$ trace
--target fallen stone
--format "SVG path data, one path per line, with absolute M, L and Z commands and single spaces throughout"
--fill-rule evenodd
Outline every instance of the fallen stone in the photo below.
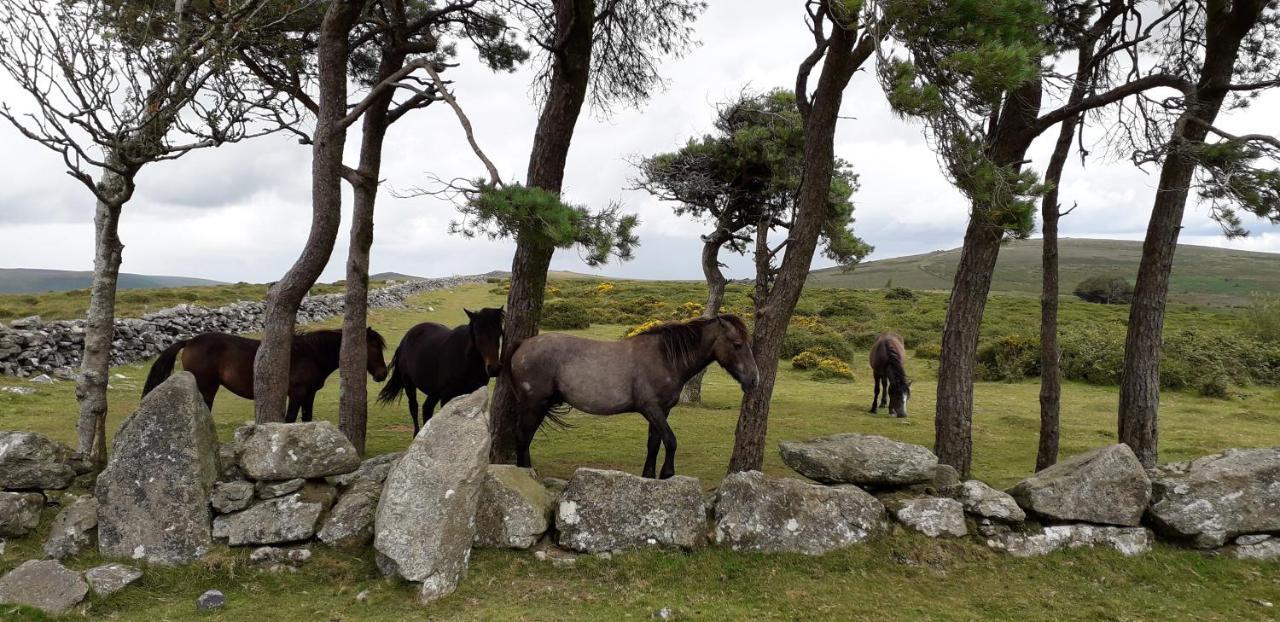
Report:
M 2 431 L 0 435 L 0 489 L 11 490 L 59 490 L 67 488 L 75 478 L 76 472 L 70 462 L 74 453 L 72 449 L 45 436 L 37 433 L 13 431 Z
M 1077 521 L 1128 526 L 1138 525 L 1151 497 L 1151 484 L 1141 464 L 1127 445 L 1115 444 L 1073 456 L 1041 471 L 1015 485 L 1007 491 L 1024 510 L 1055 521 Z
M 29 387 L 13 386 L 4 386 L 0 388 L 0 392 L 4 392 L 24 396 L 35 394 L 35 389 Z
M 55 517 L 48 538 L 42 548 L 47 557 L 58 559 L 66 559 L 77 555 L 84 550 L 94 546 L 96 539 L 98 504 L 94 497 L 84 496 L 76 498 Z
M 915 498 L 896 500 L 888 505 L 890 511 L 897 520 L 909 529 L 931 537 L 962 537 L 968 534 L 963 505 L 954 499 L 934 497 Z
M 265 546 L 252 551 L 249 558 L 249 565 L 272 572 L 295 572 L 302 565 L 310 559 L 312 555 L 311 551 L 306 547 L 284 548 Z
M 1234 545 L 1228 548 L 1229 555 L 1237 559 L 1246 560 L 1263 561 L 1280 560 L 1280 538 L 1259 534 L 1255 535 L 1243 536 L 1236 538 Z
M 554 509 L 554 499 L 532 469 L 524 469 L 509 465 L 488 465 L 478 505 L 475 545 L 480 547 L 526 549 L 536 543 L 548 529 Z
M 714 501 L 714 540 L 735 550 L 749 550 L 773 553 L 790 552 L 819 555 L 855 544 L 885 533 L 887 526 L 884 506 L 872 495 L 854 486 L 828 487 L 790 478 L 771 479 L 756 471 L 729 474 L 721 483 Z
M 363 548 L 372 542 L 378 502 L 382 489 L 382 483 L 373 479 L 360 479 L 352 483 L 341 495 L 324 520 L 317 536 L 322 542 L 336 548 L 352 550 Z
M 226 538 L 229 546 L 276 544 L 307 540 L 315 534 L 320 516 L 327 507 L 322 500 L 307 500 L 302 493 L 295 493 L 288 496 L 261 501 L 242 511 L 218 516 L 213 521 L 213 538 Z
M 0 603 L 18 604 L 35 608 L 52 615 L 59 615 L 67 612 L 84 600 L 88 590 L 88 586 L 78 573 L 63 566 L 60 562 L 53 560 L 28 560 L 0 578 Z
M 226 601 L 225 596 L 221 591 L 212 589 L 203 593 L 198 598 L 196 604 L 197 611 L 208 611 L 220 608 L 224 606 Z
M 220 443 L 218 450 L 219 466 L 219 481 L 235 481 L 244 479 L 244 475 L 240 469 L 239 464 L 239 460 L 240 448 L 238 443 L 234 441 Z
M 968 480 L 961 485 L 957 494 L 958 499 L 963 505 L 965 512 L 978 517 L 1014 524 L 1023 522 L 1026 518 L 1025 512 L 1020 508 L 1012 496 L 997 490 L 978 480 Z
M 98 549 L 106 557 L 127 558 L 165 565 L 188 563 L 204 555 L 211 544 L 209 498 L 218 474 L 216 431 L 210 414 L 189 372 L 175 374 L 144 397 L 137 411 L 126 419 L 115 437 L 111 456 L 106 469 L 98 476 L 95 496 L 99 502 Z
M 678 476 L 663 480 L 645 478 L 618 471 L 580 468 L 574 474 L 559 500 L 556 516 L 559 544 L 572 550 L 589 553 L 655 546 L 675 547 L 693 549 L 703 544 L 706 538 L 707 520 L 701 487 L 697 479 L 685 476 Z
M 40 493 L 0 492 L 0 537 L 18 537 L 26 535 L 37 528 L 39 523 L 40 515 L 44 502 L 44 497 Z
M 279 480 L 319 478 L 355 471 L 361 464 L 360 458 L 354 447 L 335 425 L 326 420 L 301 423 L 270 423 L 246 426 L 237 430 L 236 437 L 240 448 L 239 467 L 251 480 Z
M 475 537 L 475 516 L 488 460 L 490 442 L 487 388 L 483 387 L 472 394 L 454 399 L 426 424 L 388 474 L 377 509 L 375 524 L 375 546 L 380 567 L 384 573 L 421 583 L 419 599 L 424 604 L 452 593 L 467 571 L 471 547 Z
M 360 467 L 349 473 L 327 477 L 326 479 L 330 484 L 342 488 L 349 487 L 359 480 L 370 480 L 380 484 L 384 482 L 395 461 L 402 456 L 404 452 L 393 452 L 370 458 L 361 463 Z
M 219 513 L 224 514 L 243 510 L 249 507 L 254 500 L 255 487 L 252 483 L 242 480 L 238 481 L 225 481 L 216 483 L 210 498 L 210 505 Z
M 85 572 L 84 577 L 95 594 L 105 597 L 117 592 L 140 579 L 143 575 L 142 571 L 126 565 L 117 563 L 109 563 L 91 569 Z
M 53 378 L 46 374 L 41 374 L 36 376 L 29 379 L 29 382 L 36 384 L 52 384 L 56 381 Z
M 851 484 L 874 487 L 906 486 L 932 481 L 938 461 L 932 452 L 922 446 L 899 442 L 880 436 L 845 433 L 803 441 L 786 441 L 779 444 L 780 452 L 784 463 L 806 477 L 825 484 Z
M 1234 449 L 1188 462 L 1165 465 L 1153 471 L 1153 497 L 1149 512 L 1152 526 L 1164 536 L 1207 548 L 1220 546 L 1237 535 L 1264 532 L 1280 532 L 1280 447 L 1259 449 Z
M 255 484 L 255 494 L 260 499 L 270 499 L 280 497 L 297 491 L 302 488 L 306 480 L 299 478 L 283 481 L 260 481 Z
M 1114 549 L 1126 556 L 1133 556 L 1148 552 L 1151 548 L 1154 538 L 1150 530 L 1140 527 L 1122 527 L 1076 523 L 1047 526 L 1040 532 L 1010 532 L 997 535 L 986 540 L 986 545 L 993 549 L 1003 551 L 1017 557 L 1025 557 L 1045 555 L 1064 548 L 1096 547 L 1106 547 Z

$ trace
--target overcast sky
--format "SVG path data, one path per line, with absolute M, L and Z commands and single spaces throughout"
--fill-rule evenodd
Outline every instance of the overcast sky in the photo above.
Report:
M 795 68 L 812 44 L 797 2 L 739 0 L 713 3 L 696 27 L 702 45 L 683 58 L 663 64 L 669 85 L 640 110 L 621 110 L 606 118 L 586 112 L 577 126 L 564 183 L 569 201 L 596 206 L 619 200 L 641 217 L 641 245 L 631 263 L 606 265 L 601 272 L 622 277 L 700 278 L 698 236 L 704 225 L 676 217 L 645 193 L 627 190 L 634 172 L 628 158 L 673 149 L 709 129 L 715 105 L 742 90 L 794 85 Z M 219 148 L 147 167 L 138 179 L 139 191 L 122 216 L 123 271 L 257 282 L 277 280 L 298 255 L 309 225 L 309 149 L 282 135 Z M 851 162 L 862 179 L 855 212 L 857 233 L 876 247 L 872 260 L 959 246 L 967 215 L 966 204 L 943 177 L 918 125 L 893 117 L 869 74 L 858 74 L 846 94 L 835 153 Z M 385 188 L 377 208 L 372 269 L 430 276 L 508 269 L 514 245 L 507 241 L 466 240 L 447 234 L 454 207 L 438 199 L 395 199 L 386 190 L 425 184 L 428 172 L 443 178 L 483 175 L 452 114 L 443 104 L 413 114 L 393 126 L 384 155 Z M 87 270 L 92 268 L 92 197 L 64 173 L 58 156 L 31 143 L 5 124 L 0 133 L 0 266 Z M 463 66 L 448 72 L 460 101 L 473 121 L 479 142 L 509 181 L 523 179 L 537 114 L 527 71 L 495 76 L 463 52 Z M 1126 161 L 1092 160 L 1084 170 L 1075 157 L 1066 172 L 1060 201 L 1080 207 L 1062 222 L 1062 236 L 1142 239 L 1159 171 L 1139 171 Z M 1251 238 L 1226 241 L 1201 206 L 1190 205 L 1181 242 L 1280 252 L 1280 228 L 1250 219 Z M 1280 134 L 1280 96 L 1273 94 L 1223 118 L 1220 125 L 1230 130 Z M 347 239 L 344 229 L 322 281 L 342 279 Z M 553 268 L 588 272 L 575 250 L 557 252 Z M 1034 169 L 1043 170 L 1056 129 L 1033 147 Z M 23 94 L 0 81 L 0 97 L 19 108 Z M 731 259 L 729 277 L 750 277 L 749 262 Z M 349 140 L 348 162 L 355 162 L 358 131 Z M 1098 139 L 1107 129 L 1099 127 L 1089 134 Z

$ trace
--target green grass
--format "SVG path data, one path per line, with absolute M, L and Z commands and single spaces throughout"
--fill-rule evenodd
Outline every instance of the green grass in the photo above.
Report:
M 194 304 L 210 307 L 221 306 L 240 301 L 265 299 L 267 284 L 241 284 L 120 290 L 116 297 L 116 317 L 139 317 L 147 313 L 182 304 Z M 0 294 L 0 321 L 38 315 L 45 321 L 85 318 L 90 297 L 87 288 L 67 291 L 24 294 Z M 312 294 L 342 293 L 345 289 L 339 284 L 318 284 L 311 289 Z
M 1206 306 L 1229 307 L 1247 303 L 1249 294 L 1254 291 L 1280 293 L 1280 255 L 1187 245 L 1180 245 L 1177 252 L 1170 287 L 1170 300 L 1180 303 Z M 926 290 L 950 291 L 960 249 L 951 250 L 866 262 L 847 274 L 837 267 L 812 272 L 809 282 L 816 287 L 879 288 L 891 281 L 893 285 Z M 1060 289 L 1068 296 L 1077 283 L 1093 275 L 1119 275 L 1133 281 L 1141 255 L 1142 242 L 1067 238 L 1060 241 Z M 992 292 L 1038 295 L 1041 288 L 1041 240 L 1011 241 L 1002 247 Z
M 274 575 L 247 567 L 248 550 L 219 549 L 204 562 L 182 569 L 149 568 L 140 585 L 91 604 L 89 614 L 110 619 L 345 620 L 416 618 L 475 620 L 641 620 L 668 606 L 682 619 L 840 619 L 1211 620 L 1274 619 L 1275 613 L 1251 601 L 1280 602 L 1280 564 L 1227 560 L 1161 545 L 1150 555 L 1130 560 L 1108 551 L 1073 551 L 1025 561 L 996 554 L 973 542 L 938 541 L 900 534 L 890 538 L 817 558 L 737 553 L 711 548 L 691 553 L 634 552 L 605 559 L 585 558 L 572 567 L 556 568 L 524 552 L 476 551 L 469 576 L 457 593 L 425 609 L 414 604 L 411 588 L 380 579 L 369 555 L 350 557 L 313 545 L 316 557 L 297 574 Z M 784 363 L 772 407 L 765 470 L 772 475 L 792 475 L 776 455 L 776 442 L 844 431 L 871 433 L 932 446 L 935 362 L 911 357 L 911 373 L 916 379 L 910 419 L 899 420 L 867 415 L 871 392 L 862 351 L 856 352 L 855 383 L 817 383 Z M 1162 459 L 1176 461 L 1232 447 L 1274 445 L 1280 425 L 1280 390 L 1247 387 L 1231 400 L 1214 400 L 1179 392 L 1164 393 L 1161 412 Z M 975 476 L 1004 487 L 1029 473 L 1034 461 L 1038 415 L 1035 382 L 978 383 L 975 404 Z M 640 416 L 594 417 L 572 413 L 573 430 L 541 434 L 533 447 L 534 464 L 543 475 L 566 477 L 582 465 L 639 473 L 647 430 Z M 739 392 L 725 372 L 715 367 L 708 377 L 705 408 L 676 408 L 671 422 L 680 440 L 677 472 L 699 478 L 710 489 L 721 479 L 731 449 Z M 0 393 L 0 429 L 36 430 L 70 443 L 74 437 L 75 400 L 72 384 L 36 385 L 35 396 Z M 1115 441 L 1115 388 L 1066 383 L 1062 440 L 1064 456 Z M 410 310 L 374 310 L 370 322 L 395 343 L 408 327 L 422 321 L 463 322 L 463 309 L 502 303 L 489 285 L 417 296 Z M 370 407 L 369 449 L 372 454 L 399 450 L 408 444 L 411 429 L 404 404 L 384 407 Z M 129 378 L 112 380 L 110 431 L 136 407 L 146 364 L 115 369 Z M 221 438 L 230 439 L 236 426 L 252 418 L 251 403 L 223 392 L 213 408 Z M 38 555 L 41 538 L 12 539 L 0 561 L 0 572 Z M 196 616 L 194 598 L 210 587 L 225 591 L 229 604 L 223 611 Z M 336 421 L 337 376 L 317 399 L 316 417 Z M 612 340 L 626 329 L 620 325 L 596 325 L 578 333 Z M 646 287 L 675 296 L 687 285 L 626 282 L 618 288 Z M 88 555 L 71 564 L 83 570 L 99 561 Z M 354 595 L 368 589 L 369 602 L 357 602 Z

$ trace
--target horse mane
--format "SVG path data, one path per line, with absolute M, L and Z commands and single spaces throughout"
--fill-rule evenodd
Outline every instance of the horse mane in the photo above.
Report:
M 666 363 L 672 366 L 693 365 L 702 362 L 694 359 L 701 344 L 702 332 L 709 325 L 722 319 L 741 332 L 745 339 L 749 331 L 744 321 L 736 315 L 727 314 L 711 318 L 697 318 L 682 322 L 665 322 L 644 330 L 631 338 L 650 335 L 658 337 L 661 351 Z
M 904 363 L 899 353 L 898 349 L 891 344 L 885 348 L 887 365 L 886 365 L 891 387 L 901 387 L 904 392 L 909 392 L 909 383 L 906 375 Z

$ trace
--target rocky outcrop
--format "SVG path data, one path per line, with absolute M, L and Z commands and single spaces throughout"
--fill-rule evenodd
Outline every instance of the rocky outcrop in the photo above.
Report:
M 993 549 L 1005 552 L 1017 557 L 1025 557 L 1045 555 L 1061 549 L 1086 547 L 1104 547 L 1113 549 L 1127 556 L 1142 554 L 1150 550 L 1154 539 L 1150 530 L 1139 527 L 1123 527 L 1085 524 L 1070 524 L 1046 526 L 1042 532 L 1024 532 L 1018 531 L 1004 532 L 988 538 L 985 543 Z
M 963 504 L 953 499 L 934 497 L 896 499 L 887 505 L 894 518 L 908 528 L 930 537 L 962 537 L 968 534 Z
M 37 433 L 13 431 L 0 431 L 0 490 L 60 490 L 68 487 L 77 474 L 72 465 L 74 453 L 72 449 Z
M 977 517 L 1008 523 L 1022 523 L 1026 517 L 1025 513 L 1011 496 L 1006 493 L 994 489 L 979 480 L 969 480 L 962 483 L 957 493 L 957 498 L 963 505 L 965 512 Z
M 851 484 L 875 488 L 905 486 L 929 482 L 934 478 L 938 459 L 930 451 L 922 446 L 899 442 L 880 436 L 845 433 L 804 441 L 788 441 L 780 443 L 780 452 L 784 463 L 806 477 L 825 484 Z
M 554 499 L 532 469 L 525 469 L 509 465 L 488 465 L 476 516 L 476 547 L 527 549 L 537 542 L 548 529 L 554 509 Z
M 55 560 L 29 560 L 0 578 L 0 603 L 6 603 L 24 605 L 38 609 L 52 615 L 59 615 L 67 612 L 84 600 L 88 590 L 88 586 L 78 573 L 68 569 Z
M 249 562 L 251 566 L 263 569 L 272 572 L 294 572 L 311 558 L 311 552 L 308 548 L 302 547 L 284 548 L 265 546 L 251 552 Z
M 1054 521 L 1076 521 L 1127 526 L 1138 525 L 1151 497 L 1151 484 L 1141 464 L 1127 445 L 1115 444 L 1073 456 L 1041 471 L 1017 484 L 1007 491 L 1024 510 Z
M 95 495 L 99 503 L 98 548 L 105 557 L 129 558 L 157 564 L 177 564 L 193 561 L 206 553 L 211 542 L 209 498 L 218 475 L 217 440 L 213 421 L 190 373 L 181 372 L 172 376 L 143 398 L 138 410 L 127 418 L 115 436 L 110 461 L 97 480 Z
M 1265 561 L 1280 560 L 1280 537 L 1276 537 L 1262 534 L 1252 534 L 1237 538 L 1232 546 L 1227 548 L 1227 553 L 1232 557 L 1243 560 Z
M 0 492 L 0 537 L 17 537 L 24 536 L 37 528 L 44 501 L 42 493 Z
M 660 546 L 694 549 L 704 543 L 706 536 L 706 514 L 701 486 L 696 478 L 678 476 L 663 480 L 645 478 L 617 471 L 581 468 L 575 472 L 559 499 L 556 515 L 559 546 L 580 552 L 597 553 L 624 549 Z
M 424 604 L 452 593 L 465 575 L 475 534 L 475 516 L 488 461 L 490 442 L 487 388 L 481 388 L 472 394 L 452 400 L 425 425 L 389 473 L 377 508 L 374 543 L 382 572 L 421 584 L 419 598 Z
M 361 460 L 354 447 L 335 425 L 327 421 L 314 421 L 302 423 L 270 423 L 244 426 L 236 430 L 236 437 L 240 448 L 239 465 L 242 472 L 250 479 L 279 481 L 300 478 L 316 478 L 352 472 L 360 466 Z
M 884 533 L 887 527 L 884 507 L 875 497 L 854 486 L 828 487 L 789 478 L 772 479 L 756 471 L 729 474 L 715 493 L 714 536 L 716 543 L 738 550 L 748 550 L 774 553 L 789 552 L 818 555 L 855 544 Z
M 1235 449 L 1187 462 L 1167 465 L 1153 471 L 1153 497 L 1148 515 L 1151 523 L 1161 535 L 1204 547 L 1220 546 L 1237 535 L 1267 532 L 1280 532 L 1280 447 L 1259 449 Z
M 43 547 L 44 554 L 55 559 L 66 559 L 74 556 L 85 550 L 94 546 L 96 538 L 98 503 L 93 497 L 85 496 L 76 498 L 55 517 L 48 538 Z

